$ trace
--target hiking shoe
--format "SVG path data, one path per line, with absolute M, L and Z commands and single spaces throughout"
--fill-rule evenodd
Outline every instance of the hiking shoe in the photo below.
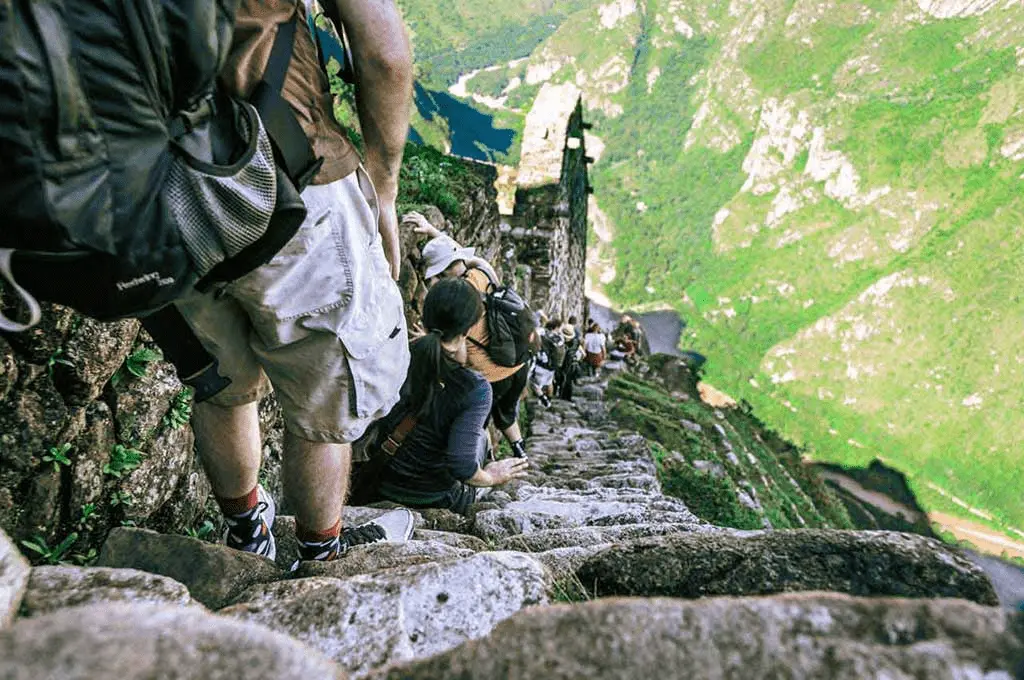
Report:
M 391 542 L 402 543 L 408 541 L 413 533 L 414 525 L 414 519 L 411 511 L 405 508 L 398 508 L 387 512 L 373 520 L 352 528 L 342 530 L 342 538 L 348 546 L 361 545 L 379 542 Z
M 407 509 L 401 508 L 387 512 L 376 519 L 354 527 L 343 529 L 338 537 L 322 542 L 308 543 L 299 540 L 299 558 L 290 568 L 294 572 L 302 561 L 332 561 L 344 554 L 349 547 L 382 542 L 405 542 L 411 537 L 414 527 L 413 514 Z
M 268 492 L 260 485 L 258 489 L 258 503 L 253 509 L 246 513 L 236 516 L 225 516 L 226 526 L 223 541 L 230 548 L 259 555 L 274 561 L 276 554 L 276 543 L 271 529 L 276 515 L 276 506 Z

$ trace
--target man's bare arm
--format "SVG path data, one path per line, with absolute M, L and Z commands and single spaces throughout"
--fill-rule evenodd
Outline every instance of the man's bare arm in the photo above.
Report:
M 397 216 L 395 209 L 398 187 L 398 176 L 407 135 L 412 101 L 412 62 L 410 46 L 402 17 L 393 0 L 326 0 L 322 3 L 327 16 L 339 27 L 344 26 L 353 55 L 357 110 L 365 147 L 365 163 L 381 203 L 380 231 L 393 276 L 397 279 L 400 261 Z

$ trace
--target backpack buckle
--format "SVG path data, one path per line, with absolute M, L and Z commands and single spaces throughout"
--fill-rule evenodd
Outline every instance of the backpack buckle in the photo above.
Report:
M 391 456 L 395 455 L 400 447 L 400 443 L 396 441 L 389 435 L 384 442 L 381 443 L 380 448 L 386 453 Z

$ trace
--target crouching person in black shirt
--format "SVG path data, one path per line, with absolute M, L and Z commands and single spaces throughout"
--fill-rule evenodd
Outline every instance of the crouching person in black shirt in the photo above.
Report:
M 476 289 L 463 279 L 444 279 L 431 287 L 424 303 L 422 322 L 428 333 L 412 342 L 410 368 L 402 389 L 399 403 L 377 426 L 377 443 L 372 452 L 379 469 L 374 479 L 363 479 L 359 482 L 376 488 L 359 490 L 375 500 L 387 500 L 417 508 L 444 508 L 464 514 L 476 498 L 476 488 L 496 486 L 525 475 L 529 463 L 523 459 L 507 459 L 484 465 L 489 446 L 485 427 L 492 403 L 491 385 L 481 375 L 465 367 L 467 334 L 483 313 L 482 301 Z

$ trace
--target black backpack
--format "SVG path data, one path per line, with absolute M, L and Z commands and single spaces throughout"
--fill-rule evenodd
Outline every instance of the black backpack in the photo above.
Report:
M 491 285 L 484 298 L 485 315 L 489 341 L 486 347 L 471 338 L 472 343 L 485 348 L 489 357 L 495 364 L 505 367 L 513 367 L 528 361 L 532 353 L 531 342 L 536 326 L 534 313 L 529 306 L 517 292 L 508 287 Z
M 545 331 L 543 337 L 542 346 L 547 356 L 547 362 L 543 367 L 552 370 L 556 370 L 560 369 L 565 357 L 566 348 L 564 340 L 559 332 L 555 331 Z
M 297 21 L 282 24 L 264 77 L 248 103 L 235 100 L 216 87 L 216 78 L 229 50 L 238 0 L 0 0 L 0 202 L 6 214 L 0 225 L 0 282 L 24 302 L 29 323 L 18 324 L 0 314 L 0 330 L 23 330 L 39 320 L 38 299 L 63 304 L 101 320 L 138 316 L 185 378 L 215 366 L 171 304 L 194 285 L 199 291 L 234 279 L 265 263 L 291 238 L 306 216 L 300 192 L 320 167 L 306 137 L 280 92 L 290 59 Z M 209 396 L 209 387 L 197 391 L 197 400 Z

